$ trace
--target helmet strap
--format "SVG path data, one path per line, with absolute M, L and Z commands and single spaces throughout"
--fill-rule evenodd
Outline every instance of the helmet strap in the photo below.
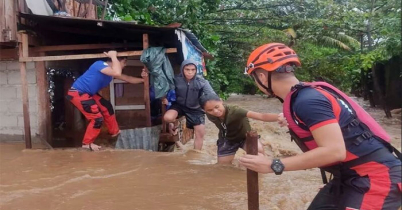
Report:
M 274 97 L 275 95 L 273 93 L 272 88 L 272 84 L 271 86 L 272 81 L 271 80 L 272 73 L 270 70 L 268 73 L 268 88 L 270 91 L 270 95 L 271 93 Z
M 272 96 L 276 97 L 281 103 L 283 103 L 283 99 L 275 95 L 271 87 L 271 76 L 272 72 L 268 72 L 268 87 L 263 84 L 259 79 L 257 76 L 256 72 L 252 72 L 252 75 L 255 81 L 262 87 Z
M 284 100 L 273 93 L 272 86 L 272 77 L 271 79 L 272 75 L 272 72 L 268 72 L 268 86 L 267 91 L 271 91 L 269 92 L 272 96 L 276 97 L 282 104 L 284 101 Z

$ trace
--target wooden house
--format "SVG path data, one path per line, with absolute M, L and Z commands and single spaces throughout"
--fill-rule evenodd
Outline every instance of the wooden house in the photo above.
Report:
M 35 136 L 52 146 L 78 146 L 85 131 L 85 122 L 72 105 L 64 99 L 64 95 L 72 83 L 74 78 L 82 74 L 95 60 L 106 58 L 103 52 L 111 49 L 119 51 L 118 56 L 129 56 L 128 65 L 123 71 L 124 75 L 139 76 L 144 66 L 139 60 L 143 50 L 149 47 L 164 47 L 175 72 L 179 74 L 179 66 L 184 57 L 181 51 L 181 44 L 177 36 L 177 31 L 184 30 L 174 26 L 158 27 L 138 24 L 130 22 L 110 21 L 95 19 L 98 5 L 103 8 L 107 1 L 91 0 L 67 0 L 65 5 L 57 5 L 58 1 L 54 0 L 56 7 L 65 9 L 71 16 L 39 15 L 33 13 L 29 6 L 29 0 L 4 0 L 4 4 L 0 6 L 1 25 L 2 36 L 0 42 L 0 74 L 2 78 L 0 84 L 0 91 L 10 95 L 0 100 L 1 107 L 0 112 L 9 123 L 0 124 L 0 135 L 23 135 L 27 148 L 31 148 L 31 136 Z M 151 121 L 150 81 L 146 79 L 144 84 L 121 84 L 121 81 L 114 80 L 109 87 L 102 90 L 100 94 L 111 101 L 115 109 L 117 121 L 122 129 L 130 129 L 155 126 L 161 123 L 160 143 L 173 142 L 179 140 L 166 133 L 166 124 L 157 120 Z M 193 132 L 184 128 L 180 139 L 184 143 L 192 137 Z M 205 55 L 206 51 L 198 41 L 192 37 L 192 42 Z M 124 94 L 115 95 L 115 90 L 117 86 L 124 89 Z M 16 71 L 21 81 L 15 81 Z M 51 0 L 42 0 L 46 3 Z

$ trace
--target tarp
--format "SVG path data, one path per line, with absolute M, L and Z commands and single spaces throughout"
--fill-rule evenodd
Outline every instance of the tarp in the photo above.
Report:
M 202 51 L 202 49 L 206 51 L 191 32 L 182 30 L 176 30 L 175 32 L 178 38 L 178 39 L 181 43 L 182 47 L 182 51 L 184 60 L 190 59 L 195 61 L 198 63 L 197 68 L 197 75 L 200 75 L 207 76 L 207 75 L 204 58 Z M 195 45 L 192 43 L 197 43 L 198 47 Z
M 165 48 L 161 47 L 152 47 L 145 50 L 142 54 L 140 59 L 143 64 L 148 68 L 150 77 L 150 83 L 153 87 L 155 91 L 155 98 L 157 99 L 162 97 L 166 95 L 168 91 L 174 89 L 174 80 L 173 82 L 174 74 L 173 69 L 169 60 L 165 53 Z
M 53 12 L 51 8 L 47 2 L 46 0 L 26 0 L 27 7 L 31 10 L 33 14 L 40 15 L 50 16 L 53 15 Z

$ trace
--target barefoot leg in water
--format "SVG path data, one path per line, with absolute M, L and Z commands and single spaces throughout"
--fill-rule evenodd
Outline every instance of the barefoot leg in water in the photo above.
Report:
M 100 150 L 102 147 L 93 143 L 85 145 L 83 145 L 82 148 L 87 149 L 89 149 L 91 151 L 100 151 Z
M 178 127 L 176 127 L 175 123 L 169 123 L 169 127 L 168 130 L 169 128 L 169 133 L 172 135 L 177 135 L 178 133 Z

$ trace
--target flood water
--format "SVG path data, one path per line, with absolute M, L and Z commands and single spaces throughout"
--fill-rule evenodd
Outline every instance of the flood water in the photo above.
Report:
M 91 152 L 74 149 L 65 149 L 45 150 L 38 148 L 25 151 L 23 143 L 0 143 L 0 210 L 26 210 L 56 210 L 79 209 L 85 210 L 138 209 L 159 209 L 174 210 L 183 209 L 206 210 L 215 209 L 220 210 L 247 209 L 247 196 L 246 171 L 235 162 L 232 166 L 216 166 L 216 144 L 217 130 L 211 123 L 207 122 L 207 134 L 202 153 L 191 150 L 192 141 L 185 145 L 187 149 L 170 153 L 161 153 L 138 150 L 117 150 L 109 149 L 99 152 Z M 322 185 L 320 175 L 317 169 L 292 172 L 286 172 L 280 176 L 259 174 L 260 200 L 260 209 L 276 209 L 297 210 L 306 208 Z M 290 141 L 285 128 L 279 128 L 275 123 L 266 123 L 251 121 L 252 127 L 260 133 L 263 138 L 264 149 L 268 155 L 283 157 L 296 154 L 300 152 L 296 145 Z M 232 96 L 227 103 L 238 104 L 247 109 L 263 112 L 277 112 L 281 110 L 280 103 L 273 99 L 266 99 L 260 96 Z M 387 121 L 381 117 L 380 121 L 391 134 L 396 145 L 400 145 L 400 120 Z M 236 156 L 240 156 L 245 153 L 240 149 Z M 372 110 L 380 115 L 381 110 Z

